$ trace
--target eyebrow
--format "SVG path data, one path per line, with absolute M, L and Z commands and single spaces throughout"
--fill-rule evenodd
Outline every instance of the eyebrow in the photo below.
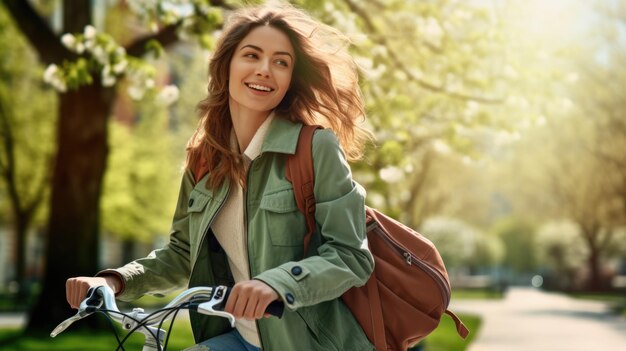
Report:
M 244 45 L 240 50 L 240 51 L 247 47 L 248 47 L 261 52 L 262 53 L 264 52 L 263 49 L 257 46 L 250 44 L 246 44 L 248 45 Z M 278 51 L 273 54 L 275 55 L 284 55 L 289 56 L 293 61 L 293 56 L 288 52 L 282 51 Z

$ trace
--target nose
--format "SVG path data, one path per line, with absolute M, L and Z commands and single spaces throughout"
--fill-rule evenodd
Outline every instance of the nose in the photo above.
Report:
M 261 77 L 268 78 L 270 77 L 270 64 L 269 60 L 260 60 L 258 66 L 257 64 L 257 68 L 256 75 Z

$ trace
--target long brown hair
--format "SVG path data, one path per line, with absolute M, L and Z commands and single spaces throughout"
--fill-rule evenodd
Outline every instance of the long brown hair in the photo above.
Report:
M 197 109 L 201 118 L 197 129 L 188 142 L 186 168 L 193 170 L 201 168 L 209 171 L 208 187 L 215 189 L 226 180 L 245 183 L 242 155 L 230 149 L 232 122 L 230 117 L 228 83 L 230 62 L 237 46 L 253 28 L 265 25 L 278 29 L 287 35 L 295 52 L 295 64 L 290 88 L 283 99 L 276 108 L 277 117 L 307 124 L 319 124 L 335 132 L 349 160 L 356 160 L 362 156 L 363 145 L 372 135 L 360 125 L 365 116 L 358 80 L 357 66 L 347 50 L 349 42 L 346 37 L 331 27 L 314 20 L 304 12 L 286 4 L 241 9 L 232 13 L 227 22 L 209 64 L 208 96 L 198 103 Z

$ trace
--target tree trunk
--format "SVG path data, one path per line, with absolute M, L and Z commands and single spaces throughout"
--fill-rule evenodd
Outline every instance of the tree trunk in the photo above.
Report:
M 122 262 L 125 263 L 133 261 L 136 258 L 134 254 L 136 245 L 136 241 L 130 238 L 126 238 L 122 240 L 122 248 L 121 246 L 122 254 Z
M 600 261 L 599 259 L 600 255 L 596 249 L 590 247 L 591 251 L 588 260 L 589 276 L 587 289 L 591 291 L 601 291 L 603 288 L 603 284 L 602 273 L 600 267 Z
M 73 313 L 66 301 L 65 292 L 65 281 L 72 276 L 93 275 L 98 270 L 99 236 L 99 204 L 108 150 L 107 141 L 107 122 L 115 92 L 109 88 L 103 88 L 97 78 L 94 84 L 60 95 L 59 123 L 57 132 L 58 146 L 57 158 L 54 168 L 46 248 L 45 275 L 40 296 L 29 316 L 28 331 L 50 331 L 59 323 Z
M 15 213 L 15 226 L 16 264 L 15 279 L 19 285 L 16 302 L 21 305 L 26 301 L 30 292 L 27 288 L 26 269 L 26 248 L 28 225 L 30 220 L 24 213 Z

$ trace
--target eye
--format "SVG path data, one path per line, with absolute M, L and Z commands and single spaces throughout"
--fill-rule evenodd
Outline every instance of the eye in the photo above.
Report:
M 289 67 L 289 62 L 286 60 L 282 59 L 278 59 L 274 62 L 277 63 L 277 64 L 285 67 Z
M 259 56 L 255 53 L 247 53 L 242 56 L 246 58 L 257 59 L 258 57 Z

